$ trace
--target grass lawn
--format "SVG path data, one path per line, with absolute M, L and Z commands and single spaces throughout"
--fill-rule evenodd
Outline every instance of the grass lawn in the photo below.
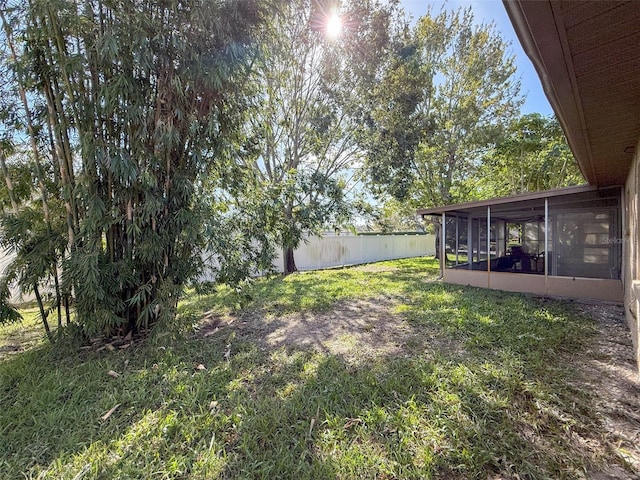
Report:
M 593 321 L 579 314 L 574 304 L 436 283 L 437 263 L 421 258 L 259 280 L 241 294 L 223 288 L 211 295 L 189 295 L 180 306 L 183 328 L 147 339 L 143 344 L 124 350 L 94 352 L 33 341 L 35 318 L 31 315 L 21 324 L 0 328 L 0 478 L 111 479 L 141 478 L 212 479 L 219 478 L 312 479 L 331 478 L 500 479 L 588 478 L 588 472 L 605 471 L 611 465 L 629 469 L 619 452 L 602 437 L 602 419 L 595 413 L 593 397 L 574 381 L 582 375 L 572 366 L 596 331 Z M 20 353 L 11 352 L 22 336 L 29 347 Z

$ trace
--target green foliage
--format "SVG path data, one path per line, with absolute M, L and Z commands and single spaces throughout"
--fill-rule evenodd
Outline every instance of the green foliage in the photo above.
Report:
M 398 70 L 391 68 L 374 100 L 379 100 L 382 114 L 373 126 L 377 133 L 367 148 L 369 177 L 378 191 L 422 207 L 464 201 L 470 193 L 462 187 L 476 172 L 482 154 L 500 138 L 501 132 L 518 111 L 521 102 L 513 57 L 508 55 L 508 44 L 501 39 L 493 24 L 475 24 L 471 10 L 459 10 L 452 12 L 444 11 L 437 15 L 430 13 L 419 19 L 402 46 Z M 392 153 L 386 158 L 384 152 Z
M 18 168 L 25 160 L 19 148 L 2 170 L 8 187 L 13 182 L 12 218 L 4 217 L 3 227 L 13 227 L 2 235 L 18 255 L 14 275 L 23 286 L 30 282 L 35 291 L 53 277 L 58 308 L 72 294 L 78 321 L 88 335 L 104 332 L 113 334 L 142 329 L 170 320 L 175 314 L 178 296 L 186 282 L 198 273 L 204 241 L 203 225 L 209 211 L 196 189 L 204 177 L 224 178 L 228 166 L 224 152 L 238 135 L 244 104 L 244 79 L 254 55 L 252 41 L 258 25 L 264 22 L 271 6 L 268 2 L 247 1 L 150 3 L 134 1 L 85 2 L 36 0 L 27 4 L 12 4 L 3 9 L 3 56 L 11 61 L 3 81 L 15 102 L 4 102 L 1 119 L 15 142 L 30 139 L 30 161 L 37 183 L 26 195 L 22 191 Z M 56 270 L 62 264 L 63 276 Z
M 419 221 L 414 207 L 410 202 L 397 200 L 392 197 L 379 206 L 371 211 L 368 216 L 371 220 L 367 227 L 374 232 L 386 233 L 401 232 L 415 233 L 424 231 L 424 225 Z
M 366 133 L 361 141 L 368 152 L 366 166 L 374 192 L 379 194 L 383 191 L 389 192 L 392 197 L 403 200 L 407 197 L 414 180 L 414 159 L 419 145 L 429 137 L 433 129 L 430 118 L 420 108 L 428 95 L 433 78 L 428 66 L 422 63 L 421 51 L 415 40 L 405 34 L 396 39 L 386 68 L 381 79 L 367 95 L 373 104 L 372 109 L 365 114 L 364 124 L 367 128 Z
M 9 323 L 13 323 L 22 320 L 22 316 L 15 305 L 12 304 L 9 299 L 11 294 L 9 287 L 6 281 L 3 281 L 0 287 L 0 325 L 4 325 Z
M 270 195 L 267 189 L 257 188 L 247 182 L 243 196 L 238 196 L 233 200 L 223 197 L 214 204 L 209 217 L 205 222 L 206 253 L 209 257 L 205 263 L 210 269 L 206 274 L 215 278 L 216 282 L 236 287 L 249 278 L 262 273 L 270 272 L 273 268 L 272 264 L 275 253 L 274 225 L 277 221 L 279 213 L 276 206 L 270 201 Z
M 0 204 L 3 211 L 10 211 L 12 207 L 11 200 L 12 194 L 17 202 L 22 204 L 28 201 L 35 187 L 33 179 L 35 175 L 32 164 L 29 160 L 27 155 L 18 154 L 12 146 L 5 146 L 4 151 L 0 145 L 1 155 L 11 158 L 12 163 L 7 165 L 7 171 L 6 176 L 10 177 L 12 181 L 12 192 L 10 193 L 6 182 L 0 182 Z
M 485 154 L 477 177 L 468 179 L 467 189 L 470 193 L 472 199 L 482 199 L 544 190 L 582 184 L 584 180 L 565 138 L 557 119 L 536 114 L 527 114 L 513 121 L 495 147 Z
M 41 209 L 31 206 L 25 206 L 17 214 L 9 213 L 0 214 L 0 243 L 7 253 L 14 256 L 5 270 L 5 282 L 10 283 L 16 282 L 23 292 L 33 292 L 34 285 L 47 284 L 54 274 L 53 266 L 62 253 L 65 247 L 64 229 L 59 224 L 55 230 L 48 229 L 43 219 Z
M 239 166 L 241 187 L 233 190 L 226 201 L 234 203 L 229 212 L 256 219 L 259 212 L 266 216 L 263 226 L 269 228 L 271 241 L 285 251 L 285 272 L 295 271 L 293 249 L 297 247 L 305 234 L 344 223 L 352 208 L 347 193 L 355 183 L 354 176 L 360 153 L 356 139 L 360 126 L 362 101 L 359 95 L 364 82 L 372 83 L 379 60 L 376 55 L 388 46 L 389 17 L 395 7 L 376 2 L 354 0 L 344 3 L 338 11 L 343 14 L 345 28 L 341 38 L 331 39 L 325 33 L 325 26 L 332 12 L 329 6 L 306 0 L 297 0 L 282 7 L 262 38 L 261 55 L 256 61 L 249 83 L 255 91 L 254 105 L 246 113 L 245 138 L 240 139 L 234 158 Z M 256 238 L 257 244 L 262 245 L 264 239 Z M 249 228 L 250 235 L 256 232 L 257 228 Z M 381 48 L 379 52 L 372 50 L 374 46 Z

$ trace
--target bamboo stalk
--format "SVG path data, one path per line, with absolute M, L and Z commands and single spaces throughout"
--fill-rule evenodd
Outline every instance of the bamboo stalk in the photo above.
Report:
M 6 159 L 4 153 L 0 151 L 0 162 L 3 174 L 8 191 L 10 199 L 12 206 L 13 213 L 17 215 L 18 211 L 18 207 L 17 203 L 15 199 L 15 195 L 11 178 L 6 165 Z
M 51 225 L 50 212 L 45 184 L 44 183 L 44 171 L 42 167 L 39 150 L 37 145 L 36 136 L 31 113 L 23 84 L 19 82 L 18 90 L 21 101 L 23 105 L 31 147 L 36 167 L 37 182 L 41 193 L 41 199 L 44 218 L 48 233 L 51 234 L 53 230 Z M 6 40 L 10 50 L 12 59 L 17 65 L 18 59 L 13 40 L 12 32 L 3 10 L 0 8 L 0 16 L 6 36 Z M 49 340 L 52 341 L 52 338 L 43 303 L 36 283 L 34 283 L 33 288 L 41 312 L 43 324 Z M 59 302 L 60 296 L 57 267 L 54 260 L 53 269 L 56 288 L 56 294 Z
M 47 320 L 47 316 L 40 293 L 38 287 L 37 283 L 33 284 L 34 293 L 36 297 L 38 305 L 40 312 L 41 318 L 47 337 L 50 342 L 53 342 L 53 339 L 49 324 Z

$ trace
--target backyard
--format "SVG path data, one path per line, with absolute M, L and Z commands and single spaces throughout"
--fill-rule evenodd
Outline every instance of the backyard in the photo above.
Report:
M 443 284 L 437 280 L 438 266 L 434 259 L 418 258 L 260 279 L 241 291 L 223 288 L 209 294 L 188 293 L 180 306 L 181 327 L 134 341 L 95 339 L 91 345 L 49 345 L 42 337 L 33 309 L 23 311 L 26 320 L 0 329 L 0 478 L 87 478 L 166 478 L 195 479 L 229 478 L 534 479 L 552 478 L 631 479 L 640 473 L 640 388 L 621 306 L 597 305 Z

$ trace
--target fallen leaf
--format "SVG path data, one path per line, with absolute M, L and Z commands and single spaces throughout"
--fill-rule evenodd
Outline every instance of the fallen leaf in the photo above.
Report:
M 117 404 L 113 407 L 103 415 L 99 418 L 103 421 L 106 421 L 119 407 L 122 404 Z
M 118 378 L 120 375 L 119 373 L 112 370 L 110 370 L 109 372 L 108 370 L 108 375 L 114 378 Z
M 196 368 L 196 370 L 207 370 L 207 368 L 202 364 L 198 364 Z
M 309 427 L 308 437 L 311 437 L 312 431 L 316 422 L 316 419 L 314 418 L 312 418 L 310 422 L 310 429 Z
M 205 338 L 211 336 L 215 334 L 219 331 L 219 328 L 217 326 L 215 329 L 204 334 L 204 336 Z
M 343 427 L 345 429 L 347 429 L 355 425 L 363 423 L 363 420 L 359 418 L 349 418 Z

